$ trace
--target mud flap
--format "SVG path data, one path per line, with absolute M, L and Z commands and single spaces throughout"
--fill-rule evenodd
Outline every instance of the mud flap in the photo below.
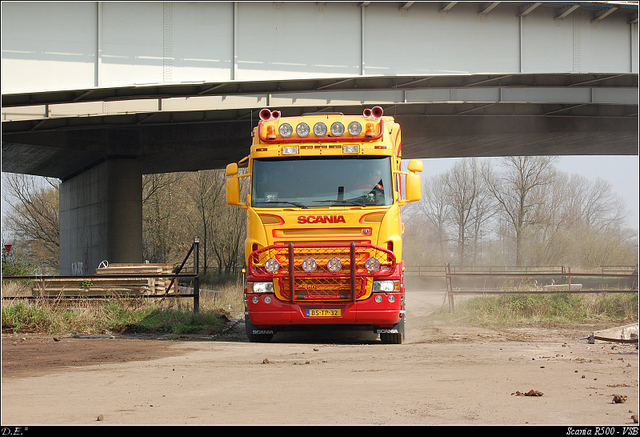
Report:
M 276 332 L 276 330 L 272 328 L 264 328 L 254 325 L 250 320 L 248 315 L 245 315 L 245 322 L 246 332 L 248 339 L 252 342 L 270 342 Z
M 387 328 L 381 327 L 375 327 L 373 331 L 377 334 L 380 334 L 380 338 L 382 343 L 391 344 L 401 344 L 404 340 L 405 335 L 404 330 L 405 315 L 403 314 L 400 322 L 396 324 L 392 327 Z

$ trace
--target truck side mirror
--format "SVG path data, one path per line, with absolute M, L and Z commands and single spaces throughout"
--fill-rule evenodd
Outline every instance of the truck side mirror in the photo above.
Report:
M 422 172 L 423 170 L 423 162 L 419 160 L 410 160 L 407 167 L 409 171 L 414 172 Z
M 233 176 L 237 174 L 238 172 L 238 164 L 236 163 L 231 163 L 226 166 L 226 176 Z
M 240 198 L 240 185 L 239 178 L 235 175 L 226 180 L 226 200 L 227 204 L 232 205 L 241 205 Z
M 423 165 L 422 161 L 416 160 L 411 160 L 408 164 L 407 168 L 409 172 L 406 176 L 406 197 L 405 201 L 410 202 L 417 201 L 421 199 L 421 178 L 416 172 L 423 172 Z
M 238 175 L 238 167 L 237 163 L 232 163 L 227 165 L 226 170 L 226 175 L 230 176 L 226 182 L 226 202 L 231 205 L 245 206 L 245 204 L 240 201 L 240 181 Z

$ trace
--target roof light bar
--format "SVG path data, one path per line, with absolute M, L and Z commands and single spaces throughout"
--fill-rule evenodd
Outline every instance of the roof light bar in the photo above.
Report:
M 329 128 L 326 123 L 319 121 L 312 126 L 305 122 L 296 123 L 295 127 L 289 122 L 276 125 L 280 137 L 276 137 L 276 126 L 266 123 L 266 136 L 263 132 L 263 122 L 278 120 L 281 116 L 281 112 L 277 110 L 272 111 L 267 108 L 261 110 L 259 114 L 262 121 L 257 128 L 260 141 L 267 143 L 307 142 L 370 141 L 379 140 L 383 135 L 384 131 L 383 108 L 379 106 L 363 110 L 363 116 L 368 122 L 354 120 L 349 123 L 347 127 L 340 121 L 333 122 Z M 315 136 L 310 136 L 312 130 Z M 379 130 L 374 126 L 379 125 Z M 293 136 L 294 131 L 297 137 Z

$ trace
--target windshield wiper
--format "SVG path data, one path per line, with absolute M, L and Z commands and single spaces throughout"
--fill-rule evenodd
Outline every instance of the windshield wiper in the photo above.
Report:
M 288 201 L 268 201 L 266 202 L 261 202 L 263 203 L 270 204 L 274 203 L 279 204 L 289 204 L 300 208 L 307 209 L 308 209 L 308 207 L 300 203 Z
M 317 200 L 312 202 L 327 203 L 329 202 L 334 203 L 348 204 L 353 205 L 360 206 L 364 207 L 365 206 L 364 202 L 359 202 L 347 200 Z

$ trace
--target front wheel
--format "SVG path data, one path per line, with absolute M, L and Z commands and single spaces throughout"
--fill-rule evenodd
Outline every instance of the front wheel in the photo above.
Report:
M 405 331 L 404 327 L 405 323 L 405 315 L 403 314 L 400 322 L 394 325 L 393 328 L 388 330 L 390 332 L 380 332 L 380 338 L 382 343 L 387 344 L 402 344 L 404 340 L 405 335 Z

